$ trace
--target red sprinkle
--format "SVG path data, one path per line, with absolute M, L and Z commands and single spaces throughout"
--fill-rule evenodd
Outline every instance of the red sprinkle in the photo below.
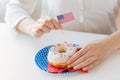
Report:
M 71 56 L 70 54 L 69 58 L 73 57 Z
M 64 42 L 67 43 L 67 41 Z
M 58 54 L 56 52 L 53 54 Z
M 57 44 L 57 46 L 61 46 L 61 44 Z
M 68 43 L 67 46 L 70 46 Z
M 57 47 L 55 45 L 52 47 Z

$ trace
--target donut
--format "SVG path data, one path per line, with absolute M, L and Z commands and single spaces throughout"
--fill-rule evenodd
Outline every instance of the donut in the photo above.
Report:
M 61 43 L 53 45 L 49 50 L 47 58 L 48 58 L 48 63 L 53 66 L 59 68 L 67 68 L 67 64 L 68 65 L 66 62 L 70 56 L 71 57 L 77 50 L 78 49 L 74 46 L 72 45 L 74 44 L 70 44 L 66 42 L 62 43 Z

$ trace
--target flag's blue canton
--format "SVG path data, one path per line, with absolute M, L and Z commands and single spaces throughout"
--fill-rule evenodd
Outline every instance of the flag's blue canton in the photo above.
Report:
M 64 19 L 64 16 L 63 15 L 59 15 L 57 16 L 58 20 Z

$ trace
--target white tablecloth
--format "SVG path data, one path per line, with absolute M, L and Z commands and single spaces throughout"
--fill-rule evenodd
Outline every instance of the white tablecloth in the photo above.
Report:
M 47 45 L 61 42 L 68 41 L 68 42 L 80 44 L 82 46 L 87 44 L 96 40 L 99 40 L 107 37 L 107 35 L 103 35 L 87 33 L 78 32 L 68 31 L 64 31 L 64 33 L 63 35 L 61 31 L 53 31 L 47 34 L 46 34 L 40 38 L 35 38 L 29 37 L 29 36 L 14 32 L 10 27 L 5 24 L 1 23 L 0 26 L 0 80 L 116 80 L 114 79 L 119 80 L 120 78 L 119 73 L 120 75 L 120 56 L 119 51 L 115 53 L 112 54 L 107 60 L 97 67 L 93 69 L 88 73 L 75 73 L 64 75 L 59 75 L 51 74 L 44 72 L 39 69 L 38 68 L 35 63 L 34 60 L 35 55 L 38 50 L 46 46 Z

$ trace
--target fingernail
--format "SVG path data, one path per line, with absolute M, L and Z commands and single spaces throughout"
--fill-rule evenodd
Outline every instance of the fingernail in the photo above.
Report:
M 74 67 L 75 70 L 79 69 L 83 69 L 82 68 L 80 65 L 79 67 L 77 66 Z
M 74 70 L 77 70 L 77 67 L 73 67 Z
M 68 64 L 67 68 L 71 68 L 70 64 L 69 66 Z
M 87 72 L 89 71 L 85 68 L 83 68 L 81 69 L 85 72 Z

